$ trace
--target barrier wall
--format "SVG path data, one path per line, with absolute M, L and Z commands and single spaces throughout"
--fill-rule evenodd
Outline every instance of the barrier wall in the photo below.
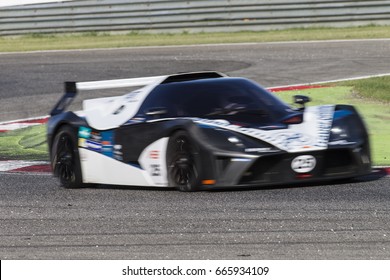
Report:
M 130 1 L 120 0 L 82 0 L 76 1 L 8 7 L 0 8 L 0 35 L 15 35 L 33 33 L 86 32 L 93 31 L 122 31 L 129 32 L 133 31 L 150 32 L 175 32 L 226 31 L 283 29 L 299 27 L 332 26 L 338 27 L 375 24 L 380 25 L 390 25 L 390 0 L 374 1 L 366 1 L 306 0 L 297 1 L 287 0 L 216 0 L 212 1 L 200 0 L 185 1 L 165 0 L 134 0 Z

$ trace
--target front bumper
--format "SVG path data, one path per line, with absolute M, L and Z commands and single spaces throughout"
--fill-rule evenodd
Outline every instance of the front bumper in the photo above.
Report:
M 255 158 L 231 158 L 217 159 L 217 178 L 215 186 L 207 186 L 207 188 L 230 187 L 249 187 L 272 186 L 285 184 L 306 183 L 319 182 L 340 179 L 346 179 L 368 174 L 371 172 L 371 163 L 368 145 L 362 145 L 351 147 L 341 147 L 329 148 L 325 150 L 303 153 L 286 153 L 288 152 L 260 155 Z M 294 171 L 291 165 L 293 160 L 298 157 L 308 155 L 314 157 L 316 161 L 315 167 L 309 172 L 303 173 Z

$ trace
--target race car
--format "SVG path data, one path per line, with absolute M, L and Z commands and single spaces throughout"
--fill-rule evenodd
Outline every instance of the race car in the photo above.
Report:
M 191 191 L 235 187 L 255 187 L 299 183 L 306 183 L 354 177 L 371 173 L 371 160 L 368 134 L 362 119 L 354 107 L 346 105 L 305 106 L 311 99 L 300 95 L 294 96 L 295 106 L 290 106 L 253 81 L 239 77 L 231 77 L 219 72 L 205 71 L 150 77 L 89 82 L 65 82 L 65 93 L 52 110 L 49 118 L 47 139 L 50 152 L 52 170 L 62 186 L 68 188 L 77 188 L 93 184 L 163 187 L 174 187 L 181 191 Z M 68 106 L 79 92 L 90 90 L 104 90 L 130 87 L 135 90 L 119 96 L 83 100 L 82 111 L 67 111 Z

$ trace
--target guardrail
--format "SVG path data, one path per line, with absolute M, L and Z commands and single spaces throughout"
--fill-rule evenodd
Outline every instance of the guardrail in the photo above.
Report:
M 151 32 L 174 32 L 227 31 L 284 29 L 298 27 L 331 26 L 350 26 L 375 24 L 380 25 L 390 25 L 390 0 L 367 1 L 313 0 L 214 0 L 210 1 L 204 0 L 181 1 L 177 0 L 83 0 L 59 3 L 42 4 L 0 8 L 0 35 L 17 35 L 33 33 L 88 32 L 121 31 L 130 32 L 134 31 Z

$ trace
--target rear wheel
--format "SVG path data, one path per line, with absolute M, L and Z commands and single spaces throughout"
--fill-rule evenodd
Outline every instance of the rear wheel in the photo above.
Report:
M 183 131 L 179 131 L 172 135 L 169 140 L 167 150 L 167 164 L 168 182 L 169 186 L 175 187 L 181 191 L 194 191 L 200 186 L 199 175 L 200 169 L 199 158 L 199 154 L 195 146 L 190 139 L 189 135 Z
M 62 187 L 69 188 L 78 188 L 83 187 L 81 170 L 80 159 L 78 151 L 77 142 L 77 137 L 75 131 L 69 126 L 67 125 L 60 128 L 60 129 L 54 138 L 52 149 L 52 160 L 51 158 L 52 168 L 55 176 L 59 177 L 60 182 Z

